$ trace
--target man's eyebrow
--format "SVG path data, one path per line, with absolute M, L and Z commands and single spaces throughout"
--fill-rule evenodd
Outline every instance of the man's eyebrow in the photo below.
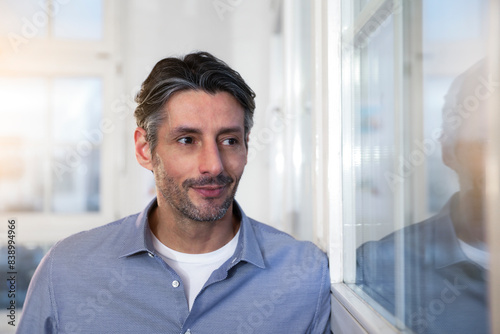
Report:
M 180 135 L 189 134 L 202 134 L 202 132 L 200 129 L 187 126 L 180 126 L 175 128 L 170 131 L 170 136 L 175 137 Z M 218 133 L 218 135 L 233 133 L 243 132 L 243 127 L 237 126 L 232 127 L 222 128 Z
M 234 133 L 243 132 L 243 128 L 239 126 L 236 126 L 234 127 L 223 128 L 218 134 L 220 135 L 221 134 Z
M 181 126 L 174 128 L 170 133 L 170 135 L 174 137 L 179 135 L 186 134 L 190 134 L 188 133 L 195 134 L 200 134 L 202 133 L 200 129 L 190 127 L 186 126 Z

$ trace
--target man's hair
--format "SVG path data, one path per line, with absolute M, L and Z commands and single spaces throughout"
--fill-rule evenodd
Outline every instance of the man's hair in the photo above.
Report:
M 454 79 L 445 97 L 445 101 L 442 112 L 443 119 L 442 124 L 441 144 L 443 160 L 447 161 L 452 164 L 456 164 L 455 146 L 459 140 L 471 141 L 479 139 L 469 137 L 474 134 L 480 136 L 484 136 L 483 141 L 486 141 L 486 133 L 482 133 L 480 128 L 476 125 L 475 131 L 465 134 L 463 131 L 466 125 L 471 126 L 471 121 L 470 117 L 474 114 L 484 120 L 486 119 L 486 113 L 488 101 L 492 96 L 500 94 L 498 90 L 487 86 L 489 82 L 498 82 L 498 76 L 488 70 L 488 58 L 483 58 Z
M 244 109 L 244 121 L 245 145 L 247 145 L 246 138 L 253 125 L 253 115 L 255 107 L 255 94 L 238 73 L 221 60 L 206 52 L 199 52 L 186 55 L 182 58 L 169 57 L 158 62 L 144 82 L 135 99 L 137 105 L 134 115 L 138 126 L 146 130 L 146 139 L 149 144 L 152 154 L 157 146 L 159 128 L 168 115 L 163 109 L 167 101 L 177 92 L 189 90 L 197 90 L 212 94 L 220 92 L 226 92 L 232 95 Z

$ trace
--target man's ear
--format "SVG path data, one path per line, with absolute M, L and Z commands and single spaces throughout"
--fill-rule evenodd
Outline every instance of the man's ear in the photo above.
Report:
M 137 127 L 134 133 L 135 149 L 136 158 L 139 164 L 143 167 L 149 170 L 153 170 L 153 166 L 151 153 L 149 144 L 146 139 L 146 132 L 142 127 Z

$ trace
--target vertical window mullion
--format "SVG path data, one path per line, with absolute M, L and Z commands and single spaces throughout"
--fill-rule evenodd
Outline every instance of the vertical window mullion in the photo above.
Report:
M 47 92 L 48 96 L 47 100 L 48 104 L 47 109 L 47 114 L 44 125 L 48 131 L 46 133 L 46 143 L 44 159 L 44 175 L 45 173 L 44 182 L 44 213 L 52 213 L 52 196 L 53 178 L 52 174 L 53 166 L 53 147 L 54 143 L 53 136 L 53 120 L 54 98 L 53 76 L 49 76 L 46 78 L 47 86 Z

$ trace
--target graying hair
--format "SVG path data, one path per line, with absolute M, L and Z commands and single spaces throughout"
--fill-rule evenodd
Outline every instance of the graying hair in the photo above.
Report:
M 175 92 L 190 90 L 201 90 L 210 94 L 214 94 L 218 92 L 226 92 L 232 95 L 244 109 L 244 121 L 245 145 L 248 145 L 246 138 L 253 125 L 253 115 L 255 107 L 255 94 L 238 73 L 221 60 L 206 52 L 199 52 L 189 54 L 182 58 L 166 58 L 158 62 L 144 82 L 135 99 L 138 104 L 134 113 L 137 125 L 146 131 L 146 139 L 149 144 L 151 153 L 153 153 L 158 143 L 158 130 L 167 116 L 167 112 L 163 112 L 163 107 Z

